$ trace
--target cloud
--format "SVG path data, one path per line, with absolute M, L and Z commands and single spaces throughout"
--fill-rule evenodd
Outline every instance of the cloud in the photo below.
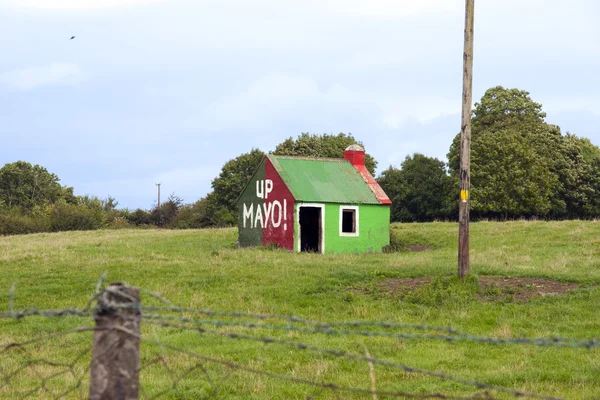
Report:
M 206 187 L 210 185 L 211 180 L 219 174 L 219 168 L 208 165 L 205 166 L 175 169 L 160 173 L 154 177 L 154 182 L 162 184 L 161 189 L 166 189 L 169 193 L 174 192 L 184 194 L 197 193 L 198 197 L 205 192 Z
M 214 128 L 219 129 L 236 126 L 259 127 L 268 125 L 272 122 L 303 118 L 307 121 L 322 117 L 324 112 L 343 114 L 350 111 L 363 102 L 357 95 L 348 89 L 338 84 L 332 84 L 325 88 L 321 88 L 313 78 L 302 76 L 267 76 L 254 81 L 244 90 L 236 94 L 223 97 L 210 105 L 206 113 Z
M 106 8 L 125 7 L 157 2 L 162 0 L 8 0 L 8 7 L 47 10 L 62 10 L 66 11 L 77 10 L 94 10 Z
M 348 15 L 355 16 L 375 17 L 387 19 L 396 18 L 400 18 L 438 14 L 446 15 L 460 13 L 464 8 L 464 1 L 450 0 L 371 0 L 367 1 L 363 0 L 327 0 L 323 2 L 328 8 Z
M 540 96 L 540 98 L 535 100 L 539 100 L 543 106 L 543 110 L 550 114 L 560 112 L 586 111 L 600 116 L 600 96 L 590 95 L 579 95 L 577 96 L 550 96 L 544 97 Z
M 326 131 L 328 127 L 336 131 L 352 131 L 357 129 L 359 124 L 374 124 L 388 128 L 397 129 L 410 119 L 422 123 L 447 115 L 459 112 L 461 108 L 460 98 L 448 98 L 435 95 L 422 94 L 405 97 L 351 89 L 339 84 L 333 84 L 323 87 L 317 84 L 315 79 L 303 76 L 271 76 L 258 79 L 237 94 L 226 96 L 210 105 L 202 120 L 210 121 L 210 128 L 217 130 L 235 128 L 265 129 L 282 122 L 299 121 L 307 131 L 312 127 Z
M 11 71 L 0 74 L 0 84 L 9 88 L 20 90 L 31 90 L 42 86 L 65 85 L 72 85 L 77 84 L 85 78 L 85 74 L 79 66 L 69 63 L 52 63 L 48 65 L 31 67 Z
M 441 117 L 453 114 L 461 111 L 461 104 L 460 97 L 453 99 L 435 96 L 413 96 L 415 97 L 391 98 L 383 98 L 377 102 L 383 114 L 383 124 L 390 128 L 396 129 L 400 127 L 407 121 L 412 119 L 420 123 L 425 123 Z

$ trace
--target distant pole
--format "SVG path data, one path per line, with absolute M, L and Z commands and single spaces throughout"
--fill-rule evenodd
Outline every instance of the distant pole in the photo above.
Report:
M 161 183 L 157 183 L 156 185 L 158 188 L 158 203 L 157 208 L 160 208 L 160 189 Z
M 466 0 L 464 40 L 463 71 L 463 93 L 461 130 L 460 141 L 460 190 L 459 213 L 459 234 L 458 257 L 458 275 L 461 280 L 469 273 L 470 266 L 469 255 L 469 229 L 470 207 L 470 158 L 471 124 L 473 53 L 474 23 L 474 0 Z

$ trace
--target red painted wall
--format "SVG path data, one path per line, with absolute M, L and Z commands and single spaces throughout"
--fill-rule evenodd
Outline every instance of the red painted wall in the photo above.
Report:
M 263 216 L 265 220 L 265 225 L 263 229 L 263 245 L 274 243 L 283 248 L 294 251 L 294 240 L 293 236 L 294 230 L 294 198 L 289 190 L 268 158 L 267 157 L 265 165 L 265 182 L 272 181 L 272 190 L 268 193 L 266 187 L 264 191 L 265 196 L 263 210 L 264 208 Z M 268 219 L 266 214 L 269 214 Z

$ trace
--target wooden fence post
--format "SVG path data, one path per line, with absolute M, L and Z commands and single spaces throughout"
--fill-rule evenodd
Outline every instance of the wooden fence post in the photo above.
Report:
M 129 306 L 140 304 L 139 290 L 119 284 L 112 284 L 99 295 L 98 306 L 94 315 L 97 329 L 94 333 L 91 364 L 89 398 L 93 400 L 137 400 L 139 387 L 140 326 L 141 320 L 141 312 L 138 307 L 122 308 Z

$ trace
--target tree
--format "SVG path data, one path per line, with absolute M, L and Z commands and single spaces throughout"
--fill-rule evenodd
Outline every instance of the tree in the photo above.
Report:
M 392 222 L 405 221 L 402 214 L 402 205 L 408 192 L 408 186 L 401 169 L 390 166 L 389 168 L 383 171 L 377 179 L 377 181 L 392 202 L 390 213 L 390 218 Z
M 70 203 L 75 203 L 76 199 L 73 195 L 73 188 L 64 187 L 59 184 L 59 178 L 54 174 L 49 172 L 44 168 L 38 165 L 33 166 L 29 163 L 22 161 L 18 161 L 13 163 L 7 164 L 0 168 L 0 200 L 6 207 L 19 207 L 29 211 L 36 205 L 40 206 L 57 202 L 60 198 Z
M 531 99 L 528 92 L 517 89 L 506 89 L 501 86 L 497 86 L 487 90 L 479 103 L 475 103 L 472 113 L 472 128 L 471 139 L 474 143 L 480 134 L 494 132 L 516 127 L 523 132 L 545 131 L 551 127 L 545 124 L 544 119 L 546 115 L 542 110 L 542 106 Z M 448 156 L 450 172 L 454 175 L 458 174 L 459 164 L 459 154 L 460 134 L 457 134 L 452 142 Z M 478 156 L 472 152 L 471 158 Z
M 546 115 L 542 110 L 542 106 L 531 99 L 528 92 L 516 89 L 506 89 L 498 86 L 488 90 L 473 110 L 471 152 L 471 206 L 475 217 L 494 217 L 545 216 L 555 218 L 582 216 L 590 213 L 594 208 L 590 203 L 593 196 L 591 163 L 585 161 L 585 153 L 589 159 L 594 154 L 593 145 L 585 143 L 568 135 L 563 136 L 558 126 L 547 124 L 544 120 Z M 458 180 L 459 134 L 454 139 L 448 154 L 450 172 L 454 179 Z
M 445 163 L 435 158 L 427 157 L 418 153 L 407 157 L 401 165 L 401 169 L 389 168 L 378 178 L 378 182 L 392 201 L 391 221 L 413 222 L 417 221 L 421 222 L 454 216 L 456 212 L 452 199 L 452 181 L 446 171 Z
M 549 169 L 547 159 L 539 156 L 528 136 L 515 129 L 508 129 L 497 132 L 481 134 L 472 145 L 472 154 L 479 156 L 472 158 L 472 165 L 471 206 L 475 215 L 499 217 L 505 219 L 509 217 L 517 217 L 525 215 L 548 215 L 552 209 L 553 190 L 556 186 L 558 179 Z
M 543 123 L 547 113 L 542 111 L 542 105 L 533 101 L 530 96 L 529 92 L 517 89 L 506 89 L 501 86 L 497 86 L 487 90 L 479 103 L 475 103 L 473 111 L 472 125 L 473 131 L 477 133 L 488 130 L 500 130 L 511 126 L 518 125 L 538 124 Z
M 295 140 L 291 137 L 277 145 L 273 154 L 278 155 L 336 158 L 342 158 L 345 149 L 352 144 L 358 144 L 364 148 L 364 145 L 350 134 L 339 133 L 338 135 L 301 133 Z M 377 163 L 371 155 L 365 154 L 365 166 L 370 173 L 374 175 Z
M 173 223 L 175 218 L 183 204 L 183 199 L 175 195 L 175 193 L 171 193 L 168 198 L 165 202 L 161 203 L 160 207 L 156 206 L 151 212 L 151 217 L 150 218 L 153 224 L 160 227 L 171 227 Z
M 218 221 L 214 220 L 221 226 L 224 224 L 234 223 L 237 215 L 236 202 L 244 187 L 251 178 L 265 156 L 265 153 L 258 149 L 252 149 L 249 153 L 245 153 L 225 163 L 219 175 L 212 182 L 213 191 L 209 196 L 209 203 L 206 208 L 208 213 L 207 218 L 212 219 L 218 216 Z
M 557 194 L 557 200 L 562 207 L 552 214 L 554 218 L 588 218 L 600 216 L 600 148 L 592 144 L 589 139 L 581 138 L 569 133 L 561 138 L 560 145 L 561 155 L 558 159 L 561 165 L 556 170 L 559 180 L 559 190 Z

